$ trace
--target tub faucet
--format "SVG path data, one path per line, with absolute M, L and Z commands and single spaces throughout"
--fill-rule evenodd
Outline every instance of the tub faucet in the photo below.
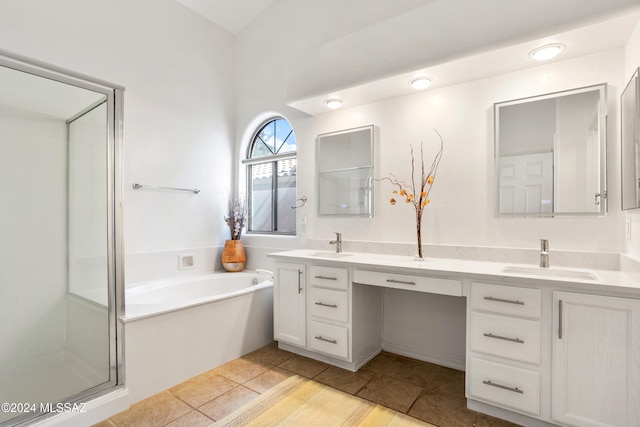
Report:
M 549 268 L 549 244 L 548 240 L 544 239 L 540 239 L 541 246 L 540 255 L 540 267 L 543 268 Z
M 333 240 L 328 243 L 331 244 L 335 244 L 336 246 L 336 253 L 342 253 L 342 242 L 341 233 L 335 232 L 336 236 L 336 240 Z

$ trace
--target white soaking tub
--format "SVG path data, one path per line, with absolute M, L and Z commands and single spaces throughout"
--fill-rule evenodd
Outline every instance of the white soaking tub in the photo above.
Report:
M 238 273 L 213 273 L 204 275 L 175 278 L 129 285 L 125 293 L 125 315 L 121 318 L 125 331 L 125 382 L 133 403 L 243 355 L 273 341 L 273 280 L 269 272 L 243 272 Z

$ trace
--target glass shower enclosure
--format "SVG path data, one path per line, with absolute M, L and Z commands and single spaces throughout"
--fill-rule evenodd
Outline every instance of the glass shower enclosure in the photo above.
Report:
M 4 403 L 0 414 L 0 425 L 15 425 L 52 415 L 60 410 L 81 410 L 85 402 L 122 384 L 122 350 L 119 346 L 121 331 L 117 321 L 123 305 L 120 199 L 120 173 L 122 106 L 122 88 L 36 62 L 0 52 L 0 401 Z

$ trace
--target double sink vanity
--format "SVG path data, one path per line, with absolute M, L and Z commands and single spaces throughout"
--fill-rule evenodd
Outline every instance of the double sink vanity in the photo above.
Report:
M 420 262 L 405 256 L 362 253 L 340 253 L 304 249 L 270 254 L 276 261 L 274 296 L 274 335 L 281 348 L 355 372 L 385 347 L 385 292 L 409 292 L 466 299 L 466 395 L 469 408 L 528 426 L 640 426 L 640 283 L 620 272 L 605 270 L 590 271 L 567 268 L 540 268 L 536 266 L 490 262 L 432 258 Z M 446 331 L 449 325 L 444 321 L 435 326 Z

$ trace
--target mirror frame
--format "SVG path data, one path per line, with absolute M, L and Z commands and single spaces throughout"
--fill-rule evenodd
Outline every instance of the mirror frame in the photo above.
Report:
M 375 125 L 367 125 L 359 127 L 321 134 L 317 135 L 316 146 L 316 173 L 317 213 L 319 217 L 373 217 L 374 195 L 372 182 L 374 171 L 374 155 Z M 368 197 L 362 209 L 358 212 L 351 213 L 347 212 L 330 212 L 326 206 L 322 206 L 321 200 L 323 192 L 320 178 L 322 174 L 331 173 L 353 173 L 357 171 L 368 169 L 367 187 L 359 189 L 368 192 Z M 326 171 L 322 169 L 320 161 L 324 143 L 329 142 L 333 138 L 342 138 L 346 135 L 368 131 L 368 152 L 369 158 L 365 160 L 366 165 L 355 166 Z
M 620 96 L 621 149 L 621 210 L 627 210 L 640 208 L 640 159 L 637 158 L 640 153 L 640 67 L 635 70 Z M 628 103 L 624 101 L 626 96 L 633 96 L 633 107 L 629 112 Z M 628 118 L 633 121 L 631 134 L 626 131 Z M 630 197 L 632 192 L 633 198 Z
M 544 218 L 575 216 L 604 216 L 607 212 L 607 176 L 606 172 L 607 158 L 607 131 L 608 121 L 607 108 L 608 98 L 607 83 L 593 85 L 527 97 L 495 103 L 493 108 L 494 116 L 494 193 L 495 200 L 494 207 L 494 215 L 498 218 L 507 218 L 511 217 L 522 218 Z M 599 182 L 598 192 L 594 195 L 600 208 L 593 212 L 569 212 L 515 213 L 500 213 L 500 108 L 508 106 L 578 94 L 593 91 L 599 91 L 598 114 L 598 131 L 599 147 L 598 154 L 600 161 L 598 166 Z M 556 155 L 554 150 L 554 160 Z

